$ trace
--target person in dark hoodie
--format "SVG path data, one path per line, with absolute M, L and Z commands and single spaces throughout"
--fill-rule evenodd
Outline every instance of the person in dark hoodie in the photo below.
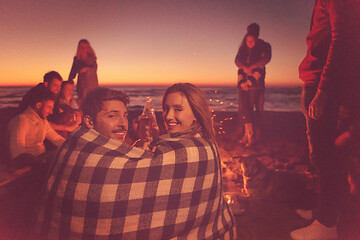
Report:
M 256 138 L 259 139 L 261 130 L 261 121 L 264 107 L 265 77 L 265 65 L 271 60 L 271 48 L 270 44 L 258 38 L 260 29 L 258 24 L 253 23 L 248 26 L 246 34 L 235 58 L 235 63 L 238 68 L 238 82 L 237 86 L 239 90 L 239 116 L 245 126 L 245 133 L 243 137 L 240 141 L 240 143 L 244 143 L 249 147 L 254 143 L 255 139 L 254 125 L 256 122 Z M 252 112 L 254 107 L 256 108 L 256 114 Z

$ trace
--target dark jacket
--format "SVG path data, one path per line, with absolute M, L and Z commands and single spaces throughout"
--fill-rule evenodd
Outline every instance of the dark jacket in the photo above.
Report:
M 257 50 L 257 54 L 255 54 L 255 56 L 254 60 L 252 60 L 250 65 L 249 64 L 244 62 L 243 53 L 243 49 L 240 47 L 237 54 L 235 59 L 235 63 L 238 68 L 242 68 L 246 66 L 254 65 L 261 67 L 265 66 L 266 64 L 270 62 L 272 53 L 271 52 L 271 45 L 261 39 L 258 39 L 257 46 L 256 45 Z
M 308 48 L 306 55 L 299 67 L 299 78 L 304 81 L 304 86 L 313 86 L 321 89 L 327 92 L 327 94 L 341 94 L 342 99 L 350 94 L 355 97 L 355 88 L 358 96 L 358 93 L 360 80 L 358 76 L 358 69 L 360 65 L 360 19 L 358 14 L 360 13 L 360 0 L 318 0 L 315 5 L 313 15 L 310 32 L 306 40 Z

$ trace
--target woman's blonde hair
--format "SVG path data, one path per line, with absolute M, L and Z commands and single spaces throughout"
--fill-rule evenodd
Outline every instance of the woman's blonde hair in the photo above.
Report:
M 207 139 L 214 143 L 215 137 L 213 126 L 212 115 L 209 107 L 208 102 L 203 91 L 194 85 L 189 83 L 178 83 L 169 87 L 165 92 L 162 99 L 162 107 L 164 111 L 164 104 L 167 97 L 170 93 L 178 92 L 183 94 L 187 99 L 191 108 L 196 119 L 195 129 L 192 132 L 192 136 L 199 132 L 202 132 L 203 136 Z
M 76 55 L 79 60 L 86 60 L 89 55 L 94 57 L 96 60 L 96 55 L 88 40 L 84 39 L 81 39 L 78 43 Z M 80 47 L 81 45 L 86 46 L 84 47 Z

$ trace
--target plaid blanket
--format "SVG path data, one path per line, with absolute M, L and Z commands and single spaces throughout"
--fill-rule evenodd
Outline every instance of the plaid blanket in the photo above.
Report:
M 59 150 L 50 170 L 38 217 L 37 231 L 50 239 L 220 239 L 234 239 L 234 221 L 222 194 L 222 183 L 219 159 L 216 146 L 208 142 L 199 135 L 194 138 L 165 138 L 158 142 L 154 153 L 124 144 L 103 136 L 95 131 L 80 127 L 69 137 Z

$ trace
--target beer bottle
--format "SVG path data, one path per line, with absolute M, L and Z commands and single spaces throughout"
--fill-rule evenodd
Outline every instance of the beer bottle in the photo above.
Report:
M 147 99 L 142 113 L 140 117 L 139 124 L 139 129 L 138 133 L 140 140 L 146 142 L 150 142 L 156 137 L 159 135 L 159 128 L 156 119 L 155 111 L 152 107 L 152 101 L 151 97 L 147 97 Z

